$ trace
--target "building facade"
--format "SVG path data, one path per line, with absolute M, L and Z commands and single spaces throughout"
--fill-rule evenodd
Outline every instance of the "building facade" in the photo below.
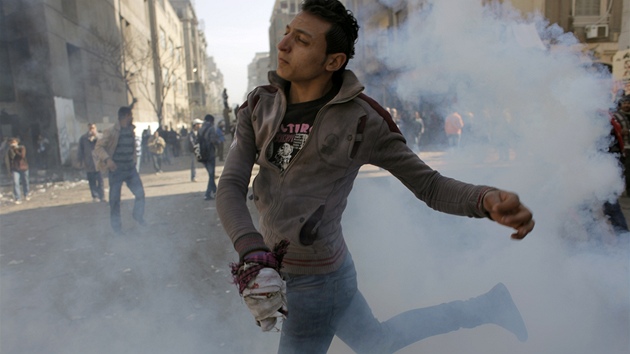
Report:
M 255 87 L 268 84 L 268 73 L 271 67 L 270 56 L 268 52 L 260 52 L 255 54 L 255 56 L 252 61 L 248 66 L 248 84 L 247 93 L 253 90 Z M 245 99 L 243 97 L 243 102 Z
M 213 56 L 211 56 L 206 58 L 206 74 L 208 78 L 206 87 L 207 107 L 208 112 L 216 116 L 220 116 L 224 107 L 222 95 L 224 87 L 224 79 L 222 73 L 217 66 Z
M 107 47 L 106 42 L 120 40 L 110 34 L 119 32 L 119 15 L 120 9 L 114 1 L 100 1 L 96 0 L 76 1 L 69 0 L 59 1 L 13 1 L 1 0 L 0 5 L 0 66 L 2 86 L 0 97 L 0 123 L 2 127 L 2 137 L 18 136 L 31 152 L 39 134 L 49 139 L 52 152 L 47 156 L 49 164 L 66 163 L 69 159 L 71 146 L 86 129 L 86 123 L 112 123 L 119 105 L 130 104 L 123 81 L 116 77 L 117 73 L 103 69 L 106 64 L 105 51 L 99 47 Z M 90 19 L 90 26 L 85 25 L 85 19 Z
M 101 129 L 111 126 L 117 119 L 117 111 L 120 106 L 133 105 L 137 135 L 148 126 L 168 125 L 174 128 L 190 124 L 195 109 L 202 111 L 207 102 L 208 72 L 206 68 L 206 41 L 190 1 L 146 0 L 0 0 L 0 132 L 3 138 L 18 136 L 32 153 L 39 134 L 51 141 L 47 165 L 52 168 L 73 163 L 72 156 L 79 138 L 86 130 L 87 123 L 95 123 Z
M 198 19 L 195 12 L 193 4 L 190 0 L 170 0 L 176 11 L 183 25 L 183 33 L 185 56 L 185 81 L 187 85 L 190 113 L 187 121 L 191 121 L 193 117 L 203 116 L 207 110 L 207 89 L 208 81 L 206 64 L 207 58 L 207 42 L 203 30 L 203 25 Z

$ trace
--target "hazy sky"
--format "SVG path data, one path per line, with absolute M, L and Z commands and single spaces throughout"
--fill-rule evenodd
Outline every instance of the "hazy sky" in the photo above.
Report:
M 198 19 L 204 21 L 206 38 L 208 42 L 208 55 L 213 56 L 224 77 L 224 83 L 229 95 L 230 105 L 242 103 L 247 89 L 247 65 L 251 63 L 256 52 L 269 52 L 269 26 L 274 0 L 232 0 L 228 1 L 206 0 L 194 2 Z

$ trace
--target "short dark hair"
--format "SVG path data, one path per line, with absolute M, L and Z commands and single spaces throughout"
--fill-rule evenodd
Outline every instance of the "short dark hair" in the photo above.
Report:
M 204 121 L 209 122 L 210 122 L 214 123 L 215 119 L 213 115 L 209 114 L 208 114 L 204 117 Z
M 124 117 L 129 114 L 131 114 L 132 110 L 130 107 L 126 106 L 123 106 L 119 108 L 118 113 L 118 119 L 120 119 Z
M 305 0 L 301 6 L 302 11 L 318 16 L 327 22 L 331 23 L 331 27 L 326 34 L 326 41 L 327 43 L 326 54 L 343 53 L 347 56 L 346 61 L 337 72 L 343 72 L 350 59 L 354 57 L 355 51 L 354 47 L 358 37 L 359 26 L 357 21 L 352 12 L 346 9 L 342 3 L 337 0 Z

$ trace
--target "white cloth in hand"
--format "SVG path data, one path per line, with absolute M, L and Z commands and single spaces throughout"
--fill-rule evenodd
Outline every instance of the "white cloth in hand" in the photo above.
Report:
M 264 268 L 259 271 L 257 276 L 250 282 L 242 294 L 245 302 L 250 310 L 256 321 L 263 331 L 269 331 L 274 328 L 278 318 L 284 318 L 287 313 L 286 282 L 282 279 L 277 271 L 271 268 Z

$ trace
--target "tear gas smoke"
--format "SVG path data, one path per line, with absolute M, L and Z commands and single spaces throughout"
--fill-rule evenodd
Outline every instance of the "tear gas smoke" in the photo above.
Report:
M 610 75 L 590 68 L 574 37 L 537 15 L 524 19 L 508 5 L 492 4 L 483 8 L 478 0 L 436 0 L 409 16 L 397 34 L 368 32 L 359 39 L 359 46 L 373 48 L 386 73 L 392 73 L 390 81 L 361 77 L 370 96 L 387 81 L 405 109 L 432 111 L 442 118 L 451 111 L 468 112 L 461 148 L 442 155 L 425 151 L 421 156 L 444 175 L 477 184 L 487 184 L 517 192 L 534 214 L 537 228 L 524 241 L 510 241 L 510 230 L 492 222 L 440 214 L 419 202 L 398 180 L 375 168 L 359 174 L 343 220 L 344 232 L 359 273 L 359 287 L 381 321 L 407 310 L 477 296 L 501 281 L 508 287 L 528 326 L 529 340 L 523 344 L 501 327 L 488 325 L 432 337 L 404 349 L 399 353 L 543 353 L 556 354 L 627 353 L 629 330 L 629 270 L 627 244 L 598 242 L 611 236 L 599 210 L 603 202 L 621 192 L 622 183 L 615 159 L 601 152 L 609 132 L 608 122 L 596 113 L 611 106 Z M 155 217 L 184 209 L 174 237 L 132 237 L 116 241 L 108 240 L 108 230 L 94 232 L 70 250 L 54 250 L 60 259 L 40 261 L 56 265 L 32 272 L 38 276 L 24 280 L 19 271 L 3 272 L 3 284 L 19 284 L 3 291 L 3 296 L 21 296 L 38 308 L 3 309 L 2 328 L 3 348 L 20 348 L 24 352 L 81 353 L 275 353 L 279 333 L 261 333 L 229 279 L 227 258 L 236 259 L 232 246 L 225 235 L 208 235 L 221 240 L 212 246 L 183 236 L 196 232 L 193 223 L 217 222 L 214 210 L 191 210 L 190 204 L 174 206 L 169 199 L 147 200 Z M 96 229 L 92 220 L 72 220 L 72 213 L 63 213 L 64 224 L 52 213 L 40 222 L 52 225 L 46 235 L 32 238 L 65 237 L 65 229 L 83 225 Z M 330 353 L 352 352 L 335 338 Z M 545 45 L 530 37 L 534 27 Z M 71 257 L 74 249 L 85 249 L 81 257 Z M 88 271 L 88 265 L 102 265 L 102 269 Z M 224 272 L 213 278 L 211 272 Z
M 344 218 L 344 231 L 358 268 L 359 285 L 377 317 L 383 321 L 405 310 L 476 296 L 502 281 L 508 286 L 528 326 L 529 340 L 523 344 L 498 326 L 485 326 L 426 339 L 400 352 L 410 353 L 425 352 L 470 353 L 624 353 L 629 346 L 630 310 L 627 234 L 617 237 L 626 242 L 600 242 L 615 239 L 601 213 L 601 205 L 621 193 L 623 187 L 617 162 L 605 150 L 610 129 L 608 120 L 597 113 L 612 106 L 612 81 L 609 73 L 598 69 L 582 52 L 575 37 L 536 14 L 525 18 L 508 4 L 493 3 L 484 7 L 477 1 L 443 0 L 430 3 L 421 11 L 411 14 L 386 49 L 376 53 L 381 64 L 396 75 L 389 89 L 398 97 L 401 109 L 434 111 L 441 118 L 454 111 L 461 112 L 466 124 L 460 149 L 447 152 L 440 160 L 425 152 L 426 162 L 447 176 L 478 184 L 486 184 L 517 192 L 533 213 L 537 224 L 533 233 L 520 243 L 510 240 L 510 230 L 488 221 L 456 217 L 437 213 L 416 200 L 395 178 L 358 179 Z M 393 39 L 393 33 L 374 33 L 359 40 L 377 48 L 384 38 Z M 383 80 L 371 82 L 368 74 L 362 77 L 368 93 L 383 86 Z M 343 352 L 344 345 L 335 339 L 336 352 Z

